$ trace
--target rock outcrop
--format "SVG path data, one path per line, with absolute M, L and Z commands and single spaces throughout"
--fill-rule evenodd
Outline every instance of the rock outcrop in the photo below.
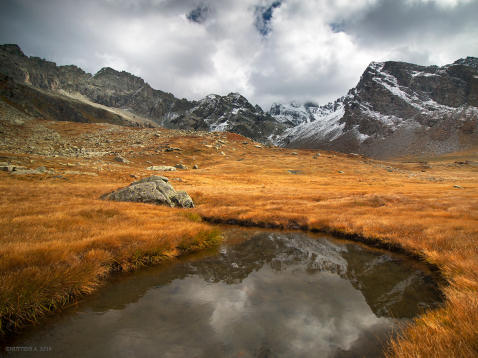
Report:
M 151 176 L 131 183 L 128 187 L 122 188 L 102 196 L 101 199 L 106 200 L 132 202 L 150 203 L 160 205 L 166 205 L 172 207 L 190 208 L 194 207 L 193 201 L 187 193 L 183 191 L 176 191 L 169 183 L 168 178 L 160 176 Z

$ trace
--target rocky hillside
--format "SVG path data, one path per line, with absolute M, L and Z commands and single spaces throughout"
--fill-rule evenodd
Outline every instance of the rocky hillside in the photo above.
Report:
M 347 95 L 324 106 L 310 104 L 302 105 L 273 105 L 270 112 L 278 121 L 292 123 L 296 126 L 289 129 L 277 140 L 277 144 L 291 147 L 331 149 L 346 152 L 355 152 L 376 157 L 386 157 L 410 154 L 433 153 L 437 154 L 466 149 L 478 143 L 478 58 L 469 57 L 441 67 L 435 66 L 422 66 L 401 62 L 371 63 L 363 74 L 357 86 L 349 91 Z
M 0 73 L 4 74 L 4 89 L 10 84 L 15 85 L 19 84 L 44 91 L 55 96 L 72 97 L 78 101 L 85 101 L 104 106 L 109 109 L 122 110 L 121 117 L 129 117 L 130 122 L 142 117 L 143 123 L 149 119 L 157 125 L 173 129 L 190 129 L 216 131 L 229 131 L 241 134 L 260 141 L 266 141 L 269 137 L 279 135 L 287 126 L 261 110 L 260 106 L 253 106 L 241 95 L 233 93 L 226 96 L 211 95 L 199 101 L 192 101 L 176 98 L 173 94 L 154 89 L 141 78 L 124 71 L 120 72 L 108 67 L 103 68 L 93 75 L 85 72 L 76 66 L 58 66 L 54 63 L 35 57 L 26 57 L 17 45 L 1 45 L 0 50 Z M 124 124 L 126 118 L 122 118 L 116 124 Z M 70 120 L 77 121 L 73 115 Z M 24 97 L 23 102 L 28 100 Z

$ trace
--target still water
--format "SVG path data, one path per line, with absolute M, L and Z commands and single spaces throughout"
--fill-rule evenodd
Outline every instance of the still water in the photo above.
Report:
M 271 232 L 256 230 L 233 229 L 225 232 L 226 240 L 220 248 L 166 265 L 127 275 L 119 275 L 94 295 L 38 328 L 31 329 L 8 345 L 26 347 L 47 352 L 28 352 L 8 354 L 8 356 L 83 357 L 310 357 L 369 357 L 382 356 L 381 350 L 386 338 L 411 318 L 427 309 L 435 307 L 440 304 L 440 294 L 430 272 L 423 266 L 407 258 L 346 241 L 296 232 Z

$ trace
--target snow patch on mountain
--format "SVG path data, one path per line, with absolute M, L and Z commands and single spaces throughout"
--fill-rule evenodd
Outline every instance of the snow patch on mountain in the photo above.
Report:
M 320 137 L 330 141 L 334 140 L 342 134 L 345 123 L 340 123 L 340 119 L 344 116 L 345 110 L 343 102 L 337 102 L 337 103 L 322 107 L 315 107 L 313 111 L 309 112 L 313 115 L 313 121 L 303 122 L 296 126 L 285 130 L 281 137 L 275 140 L 279 144 L 284 144 L 282 143 L 286 138 L 305 139 L 315 137 Z
M 295 126 L 303 123 L 307 123 L 313 120 L 310 110 L 303 105 L 297 104 L 296 102 L 292 102 L 288 104 L 280 104 L 274 103 L 271 107 L 269 112 L 278 122 L 287 124 L 291 124 Z

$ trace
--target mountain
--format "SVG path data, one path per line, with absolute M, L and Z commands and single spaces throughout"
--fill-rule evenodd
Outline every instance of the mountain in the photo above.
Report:
M 402 62 L 389 61 L 381 63 L 373 62 L 367 67 L 356 87 L 351 89 L 346 96 L 324 106 L 309 104 L 300 106 L 296 104 L 288 105 L 276 104 L 271 107 L 270 114 L 283 123 L 289 122 L 294 124 L 276 140 L 276 144 L 284 146 L 302 148 L 320 148 L 348 152 L 354 152 L 380 158 L 411 154 L 433 153 L 437 154 L 466 149 L 478 144 L 478 58 L 468 57 L 444 66 L 423 66 Z
M 29 92 L 35 92 L 35 97 L 53 96 L 57 102 L 64 102 L 66 107 L 71 107 L 72 100 L 75 104 L 82 102 L 91 105 L 100 105 L 102 110 L 111 111 L 118 116 L 116 124 L 147 125 L 158 125 L 173 129 L 189 129 L 213 131 L 229 131 L 241 134 L 256 140 L 264 142 L 282 132 L 287 126 L 266 113 L 258 106 L 253 106 L 241 95 L 233 93 L 224 96 L 210 95 L 199 101 L 192 101 L 176 98 L 173 94 L 154 89 L 141 78 L 124 71 L 120 72 L 108 67 L 102 68 L 94 76 L 75 66 L 58 66 L 54 63 L 35 57 L 27 57 L 17 45 L 1 45 L 0 50 L 0 73 L 4 74 L 3 85 L 5 92 L 9 85 L 28 87 Z M 9 101 L 25 103 L 30 97 L 9 96 Z M 45 115 L 39 111 L 34 111 L 37 116 L 60 120 L 59 116 Z M 74 121 L 79 117 L 84 122 L 89 121 L 78 115 L 66 116 L 61 117 Z M 111 117 L 103 121 L 112 122 Z M 35 102 L 42 102 L 38 97 Z M 42 91 L 40 96 L 38 91 Z
M 394 157 L 404 155 L 437 154 L 468 149 L 478 144 L 478 58 L 468 57 L 444 66 L 423 66 L 402 62 L 372 62 L 361 76 L 359 83 L 344 96 L 324 106 L 311 102 L 303 104 L 274 104 L 267 113 L 236 92 L 224 96 L 210 95 L 198 101 L 176 98 L 173 94 L 154 89 L 141 78 L 127 72 L 105 67 L 92 75 L 73 65 L 61 66 L 37 57 L 27 57 L 17 45 L 0 45 L 0 99 L 38 118 L 87 122 L 105 122 L 131 126 L 162 126 L 166 128 L 234 132 L 261 142 L 272 142 L 281 146 L 332 150 L 359 153 L 378 158 Z
M 227 131 L 237 133 L 261 142 L 267 142 L 284 131 L 288 126 L 278 121 L 268 114 L 263 112 L 260 106 L 250 104 L 246 98 L 237 93 L 231 93 L 226 96 L 210 95 L 196 103 L 194 107 L 171 120 L 166 127 L 173 128 L 187 128 L 202 129 L 212 131 Z

